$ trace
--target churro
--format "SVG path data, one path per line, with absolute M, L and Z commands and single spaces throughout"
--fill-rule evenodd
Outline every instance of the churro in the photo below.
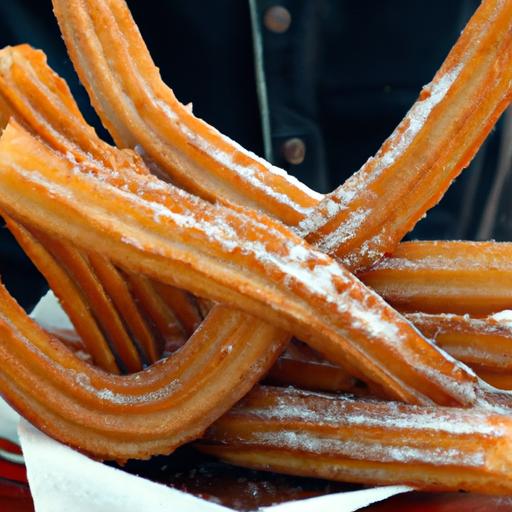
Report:
M 24 222 L 39 226 L 88 250 L 94 249 L 124 268 L 191 291 L 197 295 L 224 302 L 271 322 L 305 340 L 324 355 L 391 396 L 416 403 L 435 402 L 451 404 L 472 404 L 475 399 L 476 378 L 426 340 L 405 320 L 365 287 L 351 274 L 325 255 L 314 251 L 284 226 L 251 210 L 229 209 L 204 202 L 150 176 L 133 173 L 113 174 L 98 168 L 94 174 L 88 166 L 80 172 L 69 162 L 34 139 L 12 121 L 4 132 L 0 145 L 0 205 Z M 9 199 L 16 194 L 15 203 Z M 417 364 L 409 364 L 412 357 Z
M 399 245 L 392 256 L 384 259 L 368 271 L 358 274 L 360 278 L 395 307 L 403 311 L 412 312 L 469 314 L 473 316 L 482 316 L 512 308 L 512 244 L 491 242 L 437 241 L 439 242 L 407 242 Z
M 472 491 L 490 494 L 510 494 L 512 490 L 510 461 L 507 454 L 512 437 L 512 421 L 510 417 L 483 411 L 441 407 L 421 407 L 395 403 L 318 394 L 290 389 L 258 387 L 240 403 L 207 430 L 204 440 L 198 444 L 201 450 L 237 465 L 298 475 L 382 485 L 399 483 L 430 490 Z

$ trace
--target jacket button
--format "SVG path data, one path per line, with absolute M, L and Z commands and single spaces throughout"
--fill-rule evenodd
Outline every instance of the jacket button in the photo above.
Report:
M 295 165 L 299 165 L 304 161 L 305 157 L 306 149 L 304 141 L 302 139 L 294 137 L 289 139 L 283 143 L 282 148 L 282 152 L 285 159 L 288 163 Z
M 266 12 L 263 19 L 264 25 L 269 31 L 276 33 L 283 33 L 287 31 L 290 26 L 291 22 L 291 15 L 289 11 L 285 8 L 281 6 L 278 5 L 268 8 Z

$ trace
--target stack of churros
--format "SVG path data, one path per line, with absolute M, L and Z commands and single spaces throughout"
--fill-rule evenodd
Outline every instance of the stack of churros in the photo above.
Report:
M 512 464 L 507 455 L 512 436 L 512 358 L 511 245 L 492 242 L 400 242 L 468 164 L 512 98 L 512 0 L 484 0 L 434 78 L 378 153 L 337 190 L 323 197 L 196 118 L 163 83 L 124 0 L 52 0 L 67 49 L 94 106 L 118 147 L 106 145 L 84 121 L 65 83 L 48 67 L 44 54 L 25 45 L 0 50 L 0 210 L 14 236 L 48 281 L 81 338 L 80 349 L 91 355 L 87 362 L 67 345 L 29 319 L 4 288 L 0 288 L 0 394 L 43 432 L 96 458 L 121 461 L 169 453 L 186 442 L 196 441 L 196 448 L 236 465 L 291 474 L 367 484 L 405 483 L 423 489 L 476 491 L 497 494 L 512 493 Z

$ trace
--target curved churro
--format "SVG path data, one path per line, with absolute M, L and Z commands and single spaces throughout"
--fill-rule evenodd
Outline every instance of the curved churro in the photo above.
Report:
M 203 430 L 249 390 L 253 383 L 275 360 L 287 338 L 269 326 L 275 333 L 273 345 L 269 346 L 264 328 L 253 329 L 257 321 L 247 322 L 247 315 L 230 314 L 231 323 L 218 323 L 216 316 L 222 312 L 221 306 L 202 324 L 208 328 L 206 337 L 200 327 L 185 346 L 170 358 L 162 360 L 143 372 L 125 376 L 108 374 L 85 363 L 31 320 L 9 295 L 4 287 L 0 287 L 0 384 L 3 396 L 30 421 L 55 438 L 99 458 L 123 460 L 130 458 L 144 458 L 157 453 L 168 453 L 180 444 L 200 436 Z
M 100 140 L 81 115 L 65 82 L 47 66 L 45 54 L 26 45 L 0 50 L 0 95 L 5 116 L 13 115 L 54 147 L 63 152 L 73 161 L 93 158 L 102 163 L 115 166 L 121 170 L 127 166 L 137 172 L 148 173 L 141 159 L 130 151 L 119 152 Z M 94 269 L 89 267 L 88 257 L 72 247 L 52 241 L 46 237 L 46 243 L 53 247 L 39 248 L 39 252 L 47 252 L 46 259 L 51 258 L 52 248 L 60 253 L 60 258 L 53 255 L 56 265 L 63 265 L 62 257 L 66 260 L 64 272 L 68 273 L 81 290 L 80 297 L 61 293 L 64 289 L 51 275 L 51 266 L 43 264 L 38 266 L 59 297 L 62 305 L 78 331 L 94 355 L 101 347 L 106 350 L 105 340 L 96 350 L 92 346 L 99 338 L 99 325 L 94 325 L 98 319 L 104 332 L 108 334 L 125 369 L 135 372 L 143 367 L 140 357 L 122 322 L 128 326 L 148 361 L 153 363 L 158 358 L 152 334 L 123 284 L 119 282 L 119 274 L 114 267 L 98 259 Z M 22 238 L 14 223 L 11 219 L 7 226 L 13 231 L 18 231 L 18 241 L 27 252 L 31 250 L 23 245 L 29 243 L 26 236 Z M 95 363 L 107 370 L 115 369 L 102 358 L 95 359 Z M 109 288 L 116 293 L 115 297 L 107 295 Z M 124 312 L 123 320 L 119 318 L 118 311 Z M 90 310 L 94 311 L 96 320 L 91 317 Z M 117 312 L 112 306 L 111 301 L 118 307 Z M 39 243 L 44 235 L 40 232 Z M 64 290 L 72 290 L 69 286 Z
M 510 494 L 512 490 L 511 463 L 508 453 L 512 437 L 512 421 L 510 417 L 481 411 L 436 407 L 422 407 L 393 403 L 337 397 L 289 389 L 258 387 L 239 404 L 208 429 L 204 439 L 197 444 L 201 450 L 227 461 L 242 466 L 291 474 L 370 484 L 404 484 L 430 490 L 474 491 L 489 494 Z
M 441 241 L 439 242 L 408 242 L 400 244 L 391 257 L 384 259 L 367 272 L 359 274 L 361 279 L 394 306 L 401 310 L 410 312 L 419 311 L 430 313 L 448 313 L 478 315 L 484 315 L 512 308 L 512 243 Z
M 2 136 L 0 160 L 0 202 L 8 212 L 35 226 L 42 225 L 56 236 L 69 238 L 71 242 L 99 251 L 121 266 L 189 290 L 198 295 L 225 302 L 272 322 L 306 340 L 330 359 L 355 371 L 356 376 L 381 388 L 389 395 L 408 401 L 472 404 L 475 400 L 476 378 L 421 337 L 415 329 L 354 277 L 328 257 L 311 249 L 282 225 L 251 210 L 232 210 L 208 204 L 154 178 L 134 173 L 113 174 L 98 168 L 93 175 L 90 166 L 83 172 L 74 171 L 73 165 L 35 140 L 15 123 L 11 123 Z M 414 367 L 407 363 L 411 358 L 418 360 Z M 16 205 L 10 200 L 15 193 Z
M 182 286 L 212 299 L 223 300 L 295 332 L 334 360 L 354 368 L 355 373 L 394 397 L 418 403 L 433 402 L 468 405 L 482 402 L 480 394 L 483 388 L 475 376 L 449 359 L 424 340 L 398 315 L 330 259 L 312 250 L 284 228 L 255 213 L 239 208 L 235 212 L 202 203 L 143 174 L 127 171 L 120 177 L 93 161 L 68 162 L 33 140 L 14 124 L 3 134 L 0 169 L 0 200 L 11 215 L 42 229 L 44 215 L 47 231 L 103 254 L 122 267 L 135 272 L 141 270 L 151 277 Z M 256 207 L 269 195 L 268 212 L 293 224 L 319 199 L 278 173 L 268 173 L 264 165 L 198 121 L 196 135 L 178 130 L 187 142 L 195 138 L 200 145 L 176 143 L 178 157 L 187 156 L 179 163 L 196 164 L 204 159 L 208 171 L 202 185 L 211 197 L 218 194 L 220 179 L 214 172 L 215 157 L 231 159 L 218 166 L 228 177 L 223 200 L 237 200 Z M 132 21 L 123 4 L 113 0 L 101 11 L 92 6 L 89 12 L 81 11 L 86 0 L 76 1 L 77 9 L 66 13 L 77 22 L 97 23 L 112 18 L 112 37 L 103 30 L 97 41 L 115 43 L 121 26 L 129 27 Z M 132 63 L 124 61 L 113 43 L 98 51 L 98 61 L 110 66 L 122 76 L 106 77 L 114 85 L 119 77 L 139 109 L 142 75 L 125 73 Z M 489 38 L 479 36 L 478 15 L 472 22 L 469 38 L 484 39 L 483 50 L 494 39 L 507 59 L 507 34 L 503 32 L 503 5 L 490 18 Z M 163 132 L 169 127 L 159 121 L 169 114 L 163 106 L 149 103 L 147 120 Z M 505 86 L 499 80 L 495 95 L 489 94 L 481 103 L 494 113 L 502 106 Z M 475 58 L 471 68 L 476 80 L 464 80 L 470 89 L 488 78 L 486 64 Z M 168 99 L 172 97 L 159 81 L 150 61 L 140 60 L 155 81 L 151 84 Z M 464 108 L 436 108 L 440 120 L 449 124 Z M 144 52 L 143 44 L 136 33 L 127 35 L 129 44 Z M 375 219 L 385 218 L 393 201 L 389 200 L 384 209 L 375 208 Z M 219 322 L 228 322 L 231 312 L 213 308 Z M 440 156 L 446 163 L 459 157 L 455 147 Z M 507 78 L 500 59 L 495 69 L 499 79 Z M 62 438 L 70 420 L 67 416 L 60 423 Z M 251 187 L 259 191 L 252 202 L 246 197 Z M 188 185 L 201 188 L 200 178 L 194 176 Z M 95 41 L 94 30 L 89 30 L 90 38 L 79 38 L 79 42 Z M 472 122 L 482 122 L 484 111 L 479 109 Z M 171 441 L 158 439 L 154 440 L 159 450 Z M 232 184 L 241 179 L 243 192 L 238 193 Z M 293 188 L 293 199 L 285 200 L 287 187 Z M 222 407 L 216 397 L 211 407 L 218 412 Z M 398 222 L 402 226 L 411 220 L 403 215 Z M 138 136 L 144 126 L 133 122 Z M 213 144 L 208 148 L 198 149 L 205 141 Z M 122 456 L 124 447 L 117 447 L 117 458 Z M 138 122 L 137 112 L 126 110 Z M 261 347 L 268 332 L 258 338 Z M 27 154 L 14 154 L 23 146 Z M 309 204 L 298 204 L 299 195 Z M 120 102 L 126 101 L 126 94 L 120 94 Z M 271 334 L 285 335 L 276 328 Z M 253 329 L 268 327 L 254 323 Z M 484 120 L 482 134 L 490 121 Z M 65 215 L 67 225 L 65 229 L 61 222 Z M 104 62 L 102 51 L 109 57 Z
M 197 437 L 208 424 L 242 396 L 273 362 L 287 338 L 277 330 L 268 326 L 253 327 L 260 323 L 235 313 L 229 315 L 231 322 L 217 322 L 217 316 L 224 316 L 220 306 L 203 325 L 206 335 L 199 329 L 186 346 L 170 360 L 161 363 L 141 374 L 116 380 L 68 358 L 69 367 L 49 366 L 47 358 L 39 356 L 35 366 L 28 369 L 29 374 L 35 371 L 42 378 L 37 384 L 38 396 L 34 396 L 17 380 L 11 377 L 6 395 L 26 416 L 52 435 L 76 447 L 100 457 L 123 459 L 131 457 L 144 457 L 154 453 L 167 453 L 189 439 Z M 54 349 L 43 351 L 45 355 L 53 354 L 52 361 L 59 361 L 57 354 L 63 351 L 47 338 L 45 343 Z M 25 122 L 30 118 L 30 126 L 40 128 L 34 122 L 41 104 L 20 118 Z M 105 418 L 109 413 L 109 407 L 120 409 L 124 413 L 111 415 L 115 426 L 105 424 Z M 23 313 L 12 305 L 5 318 L 10 320 Z M 66 393 L 77 388 L 82 391 L 81 399 L 65 397 Z M 33 332 L 39 329 L 32 325 L 24 334 L 35 344 Z M 66 385 L 53 384 L 55 375 L 60 373 Z M 151 408 L 165 409 L 166 413 L 151 414 Z M 10 298 L 2 296 L 2 306 L 8 305 Z M 69 149 L 69 144 L 60 145 L 60 137 L 57 149 Z M 23 339 L 27 349 L 32 353 L 34 348 Z M 112 160 L 108 158 L 103 162 L 112 168 Z M 211 379 L 213 383 L 201 387 L 201 383 Z M 103 161 L 88 147 L 97 161 Z M 64 120 L 74 119 L 73 115 L 64 116 Z M 22 364 L 27 364 L 31 357 L 25 357 Z M 151 439 L 142 440 L 149 431 Z M 9 355 L 4 353 L 3 361 L 8 361 Z M 83 407 L 84 395 L 86 405 L 93 401 L 89 407 Z M 59 119 L 49 114 L 48 119 Z M 86 140 L 91 140 L 93 135 L 87 135 Z M 74 141 L 81 140 L 73 134 Z M 79 123 L 78 132 L 84 127 Z M 39 331 L 39 339 L 45 339 Z M 12 390 L 15 382 L 18 390 Z M 86 428 L 93 423 L 94 429 Z M 44 397 L 45 402 L 36 402 Z
M 352 268 L 368 265 L 386 251 L 392 249 L 403 235 L 430 206 L 437 201 L 452 180 L 468 162 L 510 99 L 510 13 L 510 5 L 488 0 L 476 13 L 433 81 L 424 91 L 406 118 L 374 159 L 332 197 L 326 198 L 312 218 L 302 219 L 301 229 L 323 249 L 345 257 Z M 198 193 L 205 180 L 212 179 L 211 159 L 226 150 L 248 166 L 260 164 L 247 159 L 241 148 L 229 145 L 176 101 L 172 93 L 161 81 L 125 4 L 121 0 L 75 2 L 75 6 L 56 0 L 54 5 L 69 51 L 99 113 L 118 141 L 127 146 L 141 145 L 147 155 L 155 154 L 154 141 L 148 139 L 146 127 L 157 130 L 164 144 L 175 144 L 170 156 L 160 150 L 155 161 L 181 183 Z M 226 196 L 223 183 L 218 188 L 210 187 L 205 197 L 227 198 L 245 202 L 245 198 Z M 193 173 L 183 177 L 184 168 L 176 163 L 176 157 L 195 167 Z M 87 39 L 76 37 L 78 27 L 89 29 L 95 36 Z M 384 203 L 375 192 L 385 187 L 388 194 L 398 194 Z M 188 139 L 190 146 L 203 151 L 185 153 L 184 147 L 176 139 Z M 407 217 L 395 205 L 404 203 L 404 197 L 407 201 Z M 199 134 L 191 130 L 188 124 L 193 122 L 202 127 Z M 128 50 L 138 57 L 135 63 L 125 59 Z M 102 31 L 102 19 L 117 30 Z M 147 100 L 133 104 L 130 99 L 140 95 Z M 421 192 L 410 192 L 411 186 L 422 187 Z M 418 198 L 426 195 L 430 198 L 420 204 Z M 416 164 L 420 154 L 423 167 Z M 404 169 L 408 167 L 410 171 L 406 180 Z M 398 210 L 401 216 L 389 219 Z M 197 177 L 197 168 L 202 168 L 202 175 Z M 473 101 L 482 95 L 486 101 Z M 489 84 L 497 81 L 491 92 Z M 258 204 L 259 209 L 265 209 L 265 204 Z M 365 240 L 370 231 L 372 240 Z M 365 216 L 361 206 L 365 201 Z M 367 222 L 374 223 L 368 230 Z M 282 213 L 279 218 L 287 220 Z

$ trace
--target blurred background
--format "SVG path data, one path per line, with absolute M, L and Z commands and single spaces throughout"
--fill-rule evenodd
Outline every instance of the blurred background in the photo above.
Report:
M 280 2 L 264 0 L 128 0 L 129 5 L 164 79 L 183 103 L 192 102 L 194 113 L 246 147 L 272 161 L 320 192 L 332 190 L 360 167 L 391 133 L 415 100 L 422 86 L 429 82 L 479 3 L 475 0 L 386 0 L 284 0 Z M 511 187 L 509 175 L 512 153 L 510 115 L 506 113 L 468 170 L 463 173 L 442 201 L 409 237 L 428 239 L 511 239 L 512 223 L 507 198 Z M 50 65 L 67 80 L 86 118 L 106 140 L 110 139 L 90 107 L 86 92 L 79 84 L 68 57 L 52 12 L 50 0 L 0 0 L 0 45 L 4 46 L 27 42 L 47 53 Z M 4 229 L 0 233 L 0 273 L 8 287 L 27 310 L 33 306 L 47 287 Z

